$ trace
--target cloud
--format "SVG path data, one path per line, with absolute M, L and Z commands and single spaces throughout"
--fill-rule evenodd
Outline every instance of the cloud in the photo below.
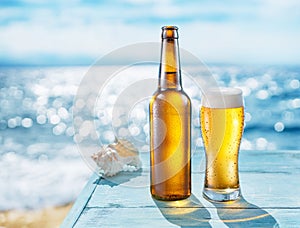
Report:
M 300 5 L 297 0 L 285 1 L 273 0 L 241 2 L 233 1 L 216 2 L 208 1 L 152 1 L 148 0 L 138 1 L 134 0 L 120 1 L 104 1 L 100 3 L 96 1 L 53 1 L 43 2 L 35 0 L 15 1 L 11 4 L 0 2 L 0 16 L 0 60 L 28 62 L 29 56 L 31 62 L 60 63 L 73 61 L 77 62 L 91 60 L 107 53 L 119 47 L 137 42 L 160 41 L 160 26 L 167 24 L 177 24 L 180 28 L 180 45 L 206 61 L 231 62 L 258 62 L 297 63 L 300 59 L 300 55 L 297 51 L 300 47 L 300 34 L 299 27 L 300 13 L 295 9 L 299 9 Z

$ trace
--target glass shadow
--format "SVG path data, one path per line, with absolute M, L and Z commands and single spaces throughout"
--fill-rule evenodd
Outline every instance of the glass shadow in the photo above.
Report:
M 160 201 L 153 198 L 153 200 L 157 206 L 164 217 L 171 223 L 185 228 L 192 227 L 212 227 L 209 223 L 211 218 L 209 212 L 193 194 L 188 198 L 183 200 L 173 201 Z
M 274 217 L 264 210 L 255 205 L 248 202 L 242 197 L 236 201 L 222 202 L 215 202 L 209 201 L 216 207 L 219 218 L 223 221 L 221 222 L 225 223 L 229 227 L 265 227 L 263 228 L 270 227 L 279 227 L 279 225 Z

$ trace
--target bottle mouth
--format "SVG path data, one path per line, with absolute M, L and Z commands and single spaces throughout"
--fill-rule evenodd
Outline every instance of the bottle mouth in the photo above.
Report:
M 163 26 L 162 29 L 162 38 L 165 39 L 178 39 L 178 31 L 177 33 L 178 27 L 174 26 Z
M 178 27 L 176 26 L 164 26 L 163 25 L 162 30 L 178 30 Z

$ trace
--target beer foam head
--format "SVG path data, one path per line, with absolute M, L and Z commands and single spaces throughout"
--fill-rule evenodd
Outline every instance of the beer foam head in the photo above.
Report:
M 204 91 L 202 98 L 202 106 L 212 108 L 235 108 L 243 106 L 243 103 L 242 90 L 241 90 L 237 88 L 221 87 L 222 88 L 211 88 L 207 90 Z

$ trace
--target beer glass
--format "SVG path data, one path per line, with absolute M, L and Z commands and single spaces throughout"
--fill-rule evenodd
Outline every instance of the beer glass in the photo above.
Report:
M 243 132 L 244 122 L 244 112 L 242 92 L 240 89 L 234 88 L 213 88 L 205 91 L 202 97 L 200 118 L 201 120 L 201 130 L 206 158 L 206 165 L 205 180 L 203 192 L 203 196 L 209 200 L 216 201 L 229 201 L 238 199 L 240 196 L 240 190 L 238 168 L 238 160 L 239 148 Z

